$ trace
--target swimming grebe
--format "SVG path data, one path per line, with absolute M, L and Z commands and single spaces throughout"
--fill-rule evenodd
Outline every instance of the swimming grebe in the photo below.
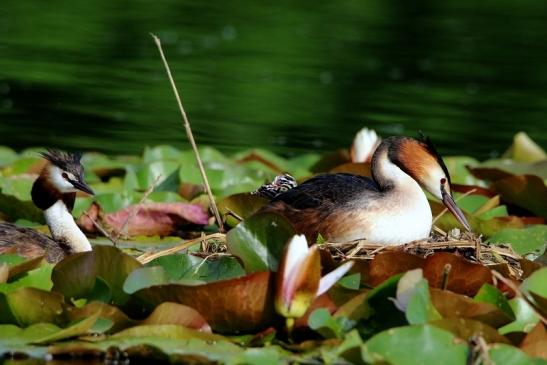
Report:
M 0 253 L 13 253 L 28 257 L 46 256 L 48 262 L 58 262 L 68 254 L 77 252 L 88 251 L 92 249 L 87 238 L 76 224 L 71 213 L 78 190 L 94 195 L 93 191 L 84 181 L 84 170 L 80 160 L 82 155 L 66 153 L 51 149 L 41 155 L 48 161 L 33 185 L 31 193 L 33 203 L 44 212 L 44 217 L 54 239 L 28 228 L 19 227 L 10 223 L 0 223 Z
M 318 175 L 297 186 L 275 196 L 261 211 L 275 212 L 287 217 L 298 233 L 304 233 L 313 243 L 319 232 L 328 242 L 343 242 L 364 239 L 372 243 L 388 245 L 398 245 L 429 237 L 432 224 L 432 213 L 427 199 L 422 187 L 444 203 L 451 212 L 466 229 L 470 231 L 470 226 L 461 210 L 457 207 L 451 194 L 451 186 L 449 173 L 442 159 L 428 139 L 418 140 L 406 137 L 391 137 L 382 141 L 374 153 L 371 164 L 372 179 L 366 177 L 344 173 Z

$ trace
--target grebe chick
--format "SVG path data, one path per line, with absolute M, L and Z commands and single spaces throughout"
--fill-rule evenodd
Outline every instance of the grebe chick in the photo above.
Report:
M 432 215 L 429 203 L 422 187 L 444 203 L 450 211 L 466 229 L 471 229 L 463 213 L 457 206 L 451 194 L 451 186 L 449 173 L 442 159 L 428 139 L 418 140 L 406 137 L 391 137 L 382 141 L 374 153 L 371 162 L 372 179 L 366 177 L 344 173 L 318 175 L 291 189 L 275 196 L 260 212 L 275 212 L 285 216 L 290 220 L 297 232 L 305 234 L 312 243 L 320 233 L 328 242 L 344 242 L 361 239 L 373 243 L 387 245 L 398 245 L 429 237 L 432 224 Z
M 45 255 L 48 262 L 58 262 L 68 254 L 79 252 L 88 251 L 92 249 L 88 239 L 76 224 L 71 213 L 78 190 L 93 195 L 93 190 L 84 182 L 84 170 L 80 160 L 82 155 L 66 153 L 51 149 L 40 155 L 48 161 L 33 185 L 31 193 L 33 203 L 43 211 L 46 222 L 50 230 L 52 238 L 28 228 L 18 227 L 11 223 L 0 223 L 0 253 L 13 253 L 28 257 L 35 257 Z

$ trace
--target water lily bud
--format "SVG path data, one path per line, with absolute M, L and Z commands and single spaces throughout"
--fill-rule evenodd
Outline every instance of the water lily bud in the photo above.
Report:
M 302 235 L 296 235 L 288 243 L 283 254 L 277 275 L 277 283 L 275 299 L 275 307 L 277 312 L 283 316 L 289 318 L 298 318 L 304 315 L 315 298 L 318 291 L 321 273 L 320 256 L 316 245 L 308 248 L 306 238 Z
M 374 130 L 365 127 L 360 130 L 355 136 L 353 144 L 351 148 L 351 156 L 352 162 L 359 163 L 366 162 L 370 162 L 371 159 L 374 152 L 380 143 L 381 139 Z

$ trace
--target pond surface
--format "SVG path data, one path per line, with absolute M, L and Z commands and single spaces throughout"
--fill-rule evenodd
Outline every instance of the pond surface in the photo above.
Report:
M 383 136 L 394 134 L 416 135 L 419 129 L 430 135 L 443 153 L 473 155 L 484 158 L 502 153 L 516 131 L 524 130 L 543 146 L 547 145 L 547 2 L 502 0 L 472 1 L 348 1 L 319 3 L 279 1 L 267 6 L 248 0 L 229 2 L 192 0 L 178 1 L 81 1 L 3 0 L 0 18 L 0 143 L 19 148 L 42 145 L 110 152 L 139 152 L 143 146 L 164 143 L 188 147 L 174 98 L 150 32 L 160 35 L 199 144 L 211 144 L 228 152 L 256 145 L 286 154 L 326 150 L 347 146 L 358 129 L 365 125 L 376 129 Z

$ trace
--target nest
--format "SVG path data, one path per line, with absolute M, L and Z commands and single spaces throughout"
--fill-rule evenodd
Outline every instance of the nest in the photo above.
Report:
M 324 243 L 323 247 L 327 249 L 336 261 L 342 261 L 350 259 L 357 260 L 371 260 L 383 252 L 396 251 L 410 253 L 425 258 L 439 252 L 449 252 L 463 257 L 471 261 L 506 273 L 516 279 L 521 279 L 527 268 L 521 267 L 528 261 L 516 253 L 509 244 L 491 244 L 483 242 L 481 237 L 469 232 L 461 233 L 457 228 L 447 233 L 435 228 L 428 239 L 414 241 L 404 245 L 390 246 L 370 243 L 364 240 L 341 243 Z

